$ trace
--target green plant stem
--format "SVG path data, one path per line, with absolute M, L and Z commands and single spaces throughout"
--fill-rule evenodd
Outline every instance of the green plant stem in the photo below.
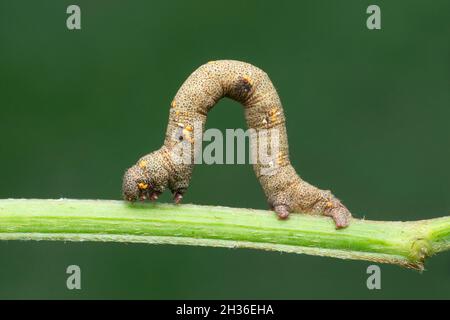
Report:
M 404 222 L 370 221 L 354 219 L 347 229 L 335 230 L 333 221 L 328 217 L 292 214 L 286 222 L 276 219 L 274 213 L 269 211 L 234 208 L 188 205 L 150 204 L 129 204 L 121 201 L 99 200 L 42 200 L 9 199 L 0 201 L 0 240 L 31 240 L 131 242 L 157 244 L 170 244 L 257 249 L 325 256 L 347 259 L 357 259 L 396 264 L 406 267 L 422 270 L 425 257 L 450 249 L 450 216 L 427 220 Z

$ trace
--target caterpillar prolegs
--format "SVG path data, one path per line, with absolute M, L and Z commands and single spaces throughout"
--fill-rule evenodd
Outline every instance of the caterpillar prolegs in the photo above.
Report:
M 230 60 L 211 61 L 201 66 L 191 74 L 180 88 L 171 104 L 169 119 L 164 145 L 160 149 L 140 158 L 137 163 L 126 171 L 123 180 L 123 199 L 130 201 L 150 199 L 155 200 L 167 187 L 173 192 L 175 204 L 180 202 L 189 185 L 194 165 L 194 161 L 174 162 L 174 155 L 182 144 L 194 144 L 194 123 L 200 123 L 200 136 L 203 132 L 208 111 L 223 97 L 228 97 L 241 103 L 244 107 L 245 116 L 248 127 L 257 131 L 275 129 L 278 133 L 278 146 L 275 157 L 276 167 L 268 174 L 263 174 L 268 165 L 257 160 L 252 166 L 267 198 L 269 205 L 277 214 L 280 219 L 286 219 L 291 212 L 299 212 L 323 215 L 333 217 L 337 229 L 345 227 L 350 223 L 351 215 L 348 209 L 329 191 L 321 190 L 301 179 L 289 162 L 288 143 L 283 108 L 277 92 L 267 74 L 259 68 L 247 63 Z M 191 148 L 190 160 L 194 157 L 195 148 Z

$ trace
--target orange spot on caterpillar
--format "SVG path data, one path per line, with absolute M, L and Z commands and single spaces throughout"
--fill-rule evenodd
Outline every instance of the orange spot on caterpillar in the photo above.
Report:
M 283 156 L 282 154 L 278 154 L 277 159 L 277 164 L 280 165 L 283 163 Z
M 191 135 L 192 129 L 193 131 L 192 126 L 189 126 L 189 125 L 184 129 L 183 129 L 182 133 L 182 137 L 189 141 L 191 143 L 195 142 L 194 141 L 194 140 Z
M 140 161 L 138 165 L 139 165 L 139 167 L 143 169 L 144 168 L 147 166 L 148 162 L 144 160 Z
M 171 107 L 174 108 L 176 107 L 176 102 L 174 99 L 171 103 Z
M 243 78 L 244 82 L 245 82 L 251 86 L 253 85 L 253 80 L 248 76 L 243 76 Z
M 145 183 L 142 183 L 142 182 L 138 184 L 138 188 L 142 190 L 144 190 L 148 189 L 149 185 Z
M 273 108 L 268 112 L 269 116 L 275 116 L 280 114 L 280 110 L 279 112 L 278 108 L 275 107 Z
M 193 132 L 193 127 L 190 125 L 185 125 L 182 123 L 177 123 L 177 126 L 181 129 L 181 133 L 179 134 L 178 139 L 179 141 L 183 141 L 185 139 L 191 143 L 195 142 L 191 135 L 192 130 Z
M 243 93 L 248 94 L 251 90 L 253 86 L 253 80 L 248 76 L 242 76 L 239 82 L 238 81 L 238 86 L 239 90 L 243 91 Z
M 278 118 L 278 117 L 281 113 L 281 111 L 277 108 L 275 107 L 268 111 L 268 120 L 271 122 L 275 122 Z
M 326 208 L 329 209 L 333 207 L 333 203 L 330 201 L 329 200 L 326 204 Z

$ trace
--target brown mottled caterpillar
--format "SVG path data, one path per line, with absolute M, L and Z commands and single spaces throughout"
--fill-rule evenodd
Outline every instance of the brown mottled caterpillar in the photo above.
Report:
M 164 144 L 160 149 L 142 157 L 137 163 L 126 171 L 123 180 L 123 199 L 130 201 L 150 199 L 155 200 L 168 187 L 174 195 L 174 203 L 179 203 L 188 188 L 194 166 L 193 162 L 175 163 L 173 155 L 179 144 L 194 143 L 194 122 L 201 122 L 201 132 L 203 132 L 208 111 L 223 97 L 228 97 L 239 102 L 244 106 L 245 116 L 248 127 L 257 130 L 277 129 L 279 134 L 279 146 L 276 158 L 277 169 L 271 174 L 263 174 L 264 165 L 258 161 L 252 166 L 268 200 L 269 205 L 277 214 L 280 219 L 286 219 L 290 212 L 301 212 L 329 216 L 333 218 L 337 228 L 347 227 L 351 219 L 351 215 L 347 208 L 329 191 L 321 190 L 301 179 L 289 162 L 287 134 L 283 109 L 278 95 L 267 74 L 259 68 L 247 63 L 229 60 L 220 60 L 204 64 L 192 73 L 180 88 L 171 104 L 170 116 Z M 193 147 L 191 157 L 194 157 Z

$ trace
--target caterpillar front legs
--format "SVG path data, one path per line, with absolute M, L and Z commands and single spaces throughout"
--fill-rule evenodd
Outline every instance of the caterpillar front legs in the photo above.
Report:
M 183 193 L 178 191 L 174 191 L 176 192 L 173 192 L 173 200 L 175 204 L 177 204 L 181 203 L 181 202 L 183 198 Z

